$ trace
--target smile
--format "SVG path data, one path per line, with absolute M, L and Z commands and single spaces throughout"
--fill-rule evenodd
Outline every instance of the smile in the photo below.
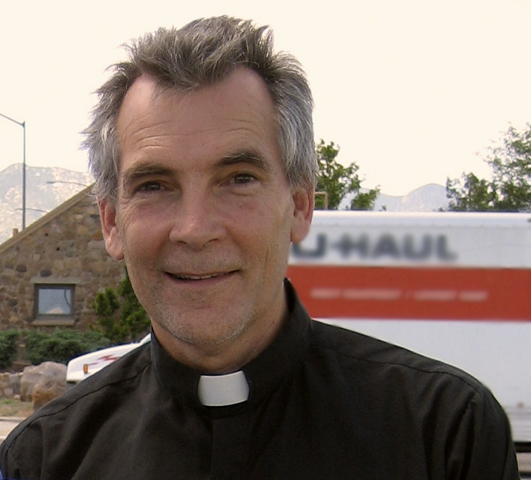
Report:
M 204 274 L 200 275 L 194 274 L 176 274 L 168 273 L 168 275 L 177 280 L 184 281 L 201 281 L 225 277 L 236 272 L 234 270 L 229 272 L 220 273 Z

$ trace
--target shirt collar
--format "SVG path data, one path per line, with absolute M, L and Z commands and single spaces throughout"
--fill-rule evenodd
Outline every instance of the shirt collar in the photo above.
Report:
M 270 395 L 292 376 L 306 353 L 309 342 L 310 321 L 308 315 L 298 299 L 294 289 L 289 281 L 285 279 L 285 288 L 288 302 L 289 318 L 271 344 L 259 355 L 234 375 L 210 376 L 206 377 L 219 377 L 218 380 L 208 378 L 201 380 L 201 373 L 175 360 L 166 353 L 152 332 L 151 352 L 154 368 L 159 381 L 172 395 L 177 401 L 198 406 L 206 405 L 219 406 L 245 401 L 247 397 L 250 404 L 257 403 Z M 200 399 L 199 388 L 201 383 L 202 396 Z M 221 390 L 216 387 L 216 383 L 221 386 Z

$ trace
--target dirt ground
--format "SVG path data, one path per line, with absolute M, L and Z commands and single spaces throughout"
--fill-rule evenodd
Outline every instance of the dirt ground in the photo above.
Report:
M 32 402 L 23 402 L 19 400 L 11 399 L 2 399 L 0 402 L 0 417 L 11 417 L 24 418 L 28 416 L 33 413 Z

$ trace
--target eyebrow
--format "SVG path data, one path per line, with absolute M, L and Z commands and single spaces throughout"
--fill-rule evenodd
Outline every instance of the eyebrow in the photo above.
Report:
M 258 168 L 264 171 L 270 170 L 270 166 L 261 156 L 254 153 L 250 151 L 241 151 L 235 153 L 223 156 L 219 163 L 218 162 L 219 167 L 235 165 L 242 163 L 249 164 Z
M 126 187 L 132 183 L 136 182 L 140 179 L 150 176 L 156 176 L 160 175 L 165 176 L 172 175 L 173 173 L 171 169 L 163 165 L 156 163 L 148 163 L 133 167 L 123 172 L 123 186 Z

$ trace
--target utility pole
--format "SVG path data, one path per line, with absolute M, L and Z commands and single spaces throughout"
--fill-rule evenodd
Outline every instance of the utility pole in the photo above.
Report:
M 19 122 L 8 116 L 1 113 L 0 112 L 0 116 L 22 127 L 23 129 L 23 159 L 22 182 L 22 230 L 24 230 L 26 225 L 26 126 L 25 121 Z

